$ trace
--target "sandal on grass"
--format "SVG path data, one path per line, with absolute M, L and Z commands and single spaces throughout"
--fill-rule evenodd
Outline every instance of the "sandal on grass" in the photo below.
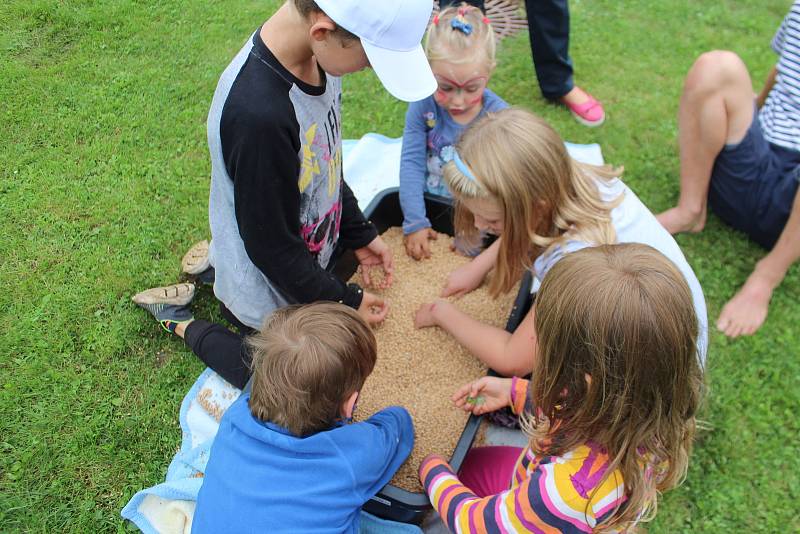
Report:
M 203 240 L 194 244 L 185 254 L 182 259 L 181 266 L 183 272 L 189 275 L 198 275 L 206 271 L 210 268 L 209 255 L 209 244 L 207 240 Z

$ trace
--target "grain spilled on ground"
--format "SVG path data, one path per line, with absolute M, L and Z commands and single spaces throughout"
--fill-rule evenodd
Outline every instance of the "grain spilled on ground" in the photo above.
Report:
M 394 227 L 381 235 L 394 254 L 395 270 L 393 287 L 375 292 L 389 299 L 391 308 L 386 322 L 375 330 L 378 343 L 378 360 L 374 371 L 367 380 L 359 398 L 357 418 L 362 419 L 389 405 L 403 405 L 413 417 L 416 434 L 414 450 L 392 481 L 393 485 L 413 492 L 422 491 L 417 474 L 419 463 L 431 452 L 450 458 L 468 418 L 466 413 L 453 407 L 450 397 L 457 388 L 485 374 L 486 367 L 457 343 L 453 338 L 437 327 L 418 330 L 414 328 L 413 314 L 420 305 L 437 299 L 449 272 L 471 260 L 449 251 L 451 237 L 441 234 L 438 240 L 431 242 L 433 253 L 429 260 L 415 261 L 406 255 L 402 241 L 402 229 Z M 479 321 L 503 328 L 513 305 L 513 292 L 494 301 L 485 286 L 459 299 L 450 299 L 460 309 Z M 350 281 L 360 283 L 357 273 Z

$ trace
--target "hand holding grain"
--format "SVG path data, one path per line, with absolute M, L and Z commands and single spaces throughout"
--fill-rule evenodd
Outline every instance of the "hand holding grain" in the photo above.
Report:
M 366 246 L 355 250 L 355 255 L 359 263 L 359 271 L 361 274 L 363 282 L 366 287 L 374 287 L 377 289 L 385 289 L 391 286 L 393 280 L 394 264 L 392 252 L 379 235 Z M 370 275 L 371 268 L 381 266 L 384 272 L 383 281 L 378 284 L 378 287 L 373 286 L 373 281 Z
M 406 252 L 409 256 L 416 260 L 430 258 L 431 254 L 431 249 L 430 240 L 437 240 L 438 234 L 430 228 L 425 228 L 415 232 L 405 235 L 403 240 Z
M 511 379 L 486 376 L 459 388 L 452 397 L 453 403 L 459 408 L 476 415 L 480 415 L 498 410 L 511 405 Z
M 364 291 L 361 304 L 357 311 L 366 322 L 371 325 L 381 324 L 388 314 L 389 306 L 388 302 L 382 298 L 366 291 Z

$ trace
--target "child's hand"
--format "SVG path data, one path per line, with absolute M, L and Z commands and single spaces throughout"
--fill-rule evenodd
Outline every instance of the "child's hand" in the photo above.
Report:
M 476 289 L 483 283 L 484 274 L 480 269 L 476 269 L 473 261 L 457 268 L 449 274 L 440 295 L 442 297 L 454 296 L 459 297 Z
M 431 253 L 429 240 L 437 240 L 438 234 L 430 228 L 425 228 L 404 236 L 404 242 L 406 253 L 415 260 L 420 260 L 426 258 L 430 258 Z
M 383 282 L 378 289 L 383 289 L 391 286 L 393 279 L 393 259 L 392 252 L 379 235 L 366 246 L 355 250 L 355 255 L 359 263 L 359 269 L 361 273 L 362 279 L 366 287 L 373 287 L 370 275 L 370 269 L 375 266 L 382 266 L 385 276 Z
M 381 324 L 388 314 L 389 306 L 388 302 L 382 298 L 364 290 L 361 304 L 357 311 L 366 322 L 371 325 Z
M 435 314 L 438 307 L 449 305 L 449 302 L 438 300 L 431 303 L 422 304 L 417 310 L 414 315 L 414 324 L 417 329 L 425 328 L 433 326 L 437 326 L 438 323 Z
M 501 409 L 511 405 L 511 379 L 486 376 L 463 386 L 452 396 L 452 400 L 457 407 L 476 415 L 480 415 Z

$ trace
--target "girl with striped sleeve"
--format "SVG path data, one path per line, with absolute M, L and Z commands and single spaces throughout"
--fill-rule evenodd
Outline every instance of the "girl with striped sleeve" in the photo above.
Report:
M 419 476 L 432 503 L 451 532 L 490 533 L 523 532 L 625 532 L 656 515 L 657 494 L 677 486 L 685 476 L 696 423 L 695 418 L 703 388 L 702 372 L 697 357 L 698 324 L 689 287 L 677 267 L 656 249 L 639 243 L 590 247 L 565 256 L 546 275 L 537 298 L 536 326 L 538 350 L 531 381 L 515 378 L 484 377 L 459 389 L 452 398 L 456 406 L 479 415 L 510 406 L 520 417 L 530 441 L 525 450 L 512 447 L 480 447 L 470 450 L 458 476 L 442 457 L 431 455 L 421 463 Z

